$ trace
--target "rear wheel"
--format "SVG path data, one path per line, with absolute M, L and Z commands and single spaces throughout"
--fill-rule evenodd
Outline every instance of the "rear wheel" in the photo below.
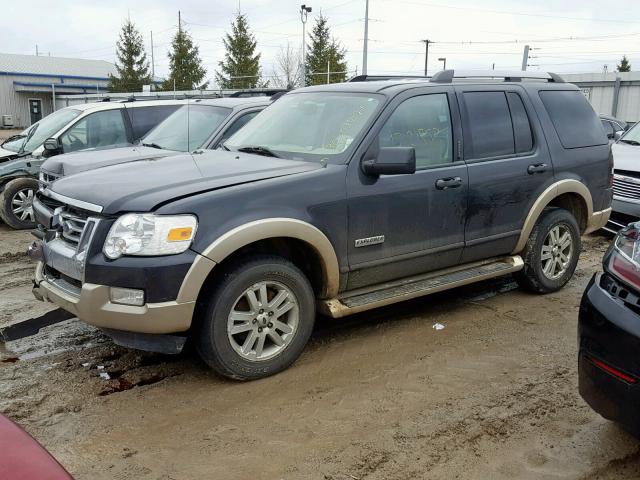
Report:
M 197 344 L 198 352 L 204 361 L 222 375 L 239 380 L 250 380 L 272 375 L 290 366 L 301 354 L 311 334 L 315 318 L 315 301 L 313 291 L 307 278 L 295 265 L 283 258 L 274 256 L 255 256 L 228 269 L 214 290 L 201 323 Z
M 545 211 L 534 227 L 522 255 L 525 265 L 523 269 L 513 275 L 520 286 L 534 292 L 541 293 L 548 293 L 556 291 L 563 287 L 573 275 L 578 261 L 581 249 L 581 243 L 579 227 L 573 215 L 566 210 L 558 208 Z
M 38 188 L 38 183 L 35 179 L 29 178 L 17 178 L 7 183 L 4 189 L 0 195 L 0 216 L 4 222 L 13 228 L 18 229 L 24 229 L 35 228 L 36 225 L 33 207 L 33 201 Z

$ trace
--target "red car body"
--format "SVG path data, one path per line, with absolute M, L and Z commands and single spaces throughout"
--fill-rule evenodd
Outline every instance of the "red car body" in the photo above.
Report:
M 21 428 L 4 416 L 0 415 L 0 479 L 5 480 L 73 480 L 69 474 L 43 447 Z

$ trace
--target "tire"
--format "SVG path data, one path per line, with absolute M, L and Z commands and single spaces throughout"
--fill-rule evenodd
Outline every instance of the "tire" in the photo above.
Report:
M 26 229 L 35 228 L 36 224 L 32 205 L 35 194 L 38 189 L 38 183 L 36 179 L 24 177 L 12 180 L 6 184 L 4 189 L 0 194 L 0 216 L 6 224 L 15 229 Z
M 311 335 L 315 319 L 315 297 L 309 280 L 295 265 L 283 258 L 275 256 L 256 255 L 227 269 L 213 290 L 201 319 L 195 342 L 200 357 L 219 374 L 237 380 L 251 380 L 269 376 L 286 369 L 300 356 Z M 267 299 L 266 306 L 264 300 L 265 294 Z M 234 320 L 230 319 L 233 311 Z M 253 291 L 253 299 L 249 290 Z
M 522 254 L 524 262 L 524 268 L 513 275 L 520 287 L 536 293 L 550 293 L 561 289 L 572 277 L 578 262 L 581 249 L 581 240 L 579 228 L 576 220 L 572 214 L 566 210 L 558 208 L 545 210 L 533 229 Z M 570 241 L 569 247 L 565 247 L 568 241 Z

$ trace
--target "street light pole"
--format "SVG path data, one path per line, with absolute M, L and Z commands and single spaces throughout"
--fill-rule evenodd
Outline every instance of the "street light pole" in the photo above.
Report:
M 446 70 L 446 61 L 447 59 L 443 57 L 439 58 L 438 57 L 438 61 L 444 62 L 443 63 L 443 70 Z
M 307 17 L 308 13 L 312 12 L 312 7 L 307 6 L 303 3 L 300 8 L 301 21 L 303 28 L 302 51 L 302 66 L 301 70 L 302 74 L 302 78 L 301 85 L 304 87 L 306 84 L 306 27 Z
M 421 41 L 425 43 L 425 59 L 424 70 L 424 74 L 425 78 L 427 76 L 428 64 L 428 55 L 429 45 L 431 42 L 431 41 L 427 39 Z
M 363 61 L 362 68 L 363 66 L 362 74 L 367 76 L 367 67 L 368 45 L 368 32 L 369 10 L 369 0 L 366 0 L 365 13 L 364 39 L 363 50 Z

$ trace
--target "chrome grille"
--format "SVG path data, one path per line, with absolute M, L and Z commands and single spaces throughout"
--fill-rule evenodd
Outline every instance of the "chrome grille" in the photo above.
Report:
M 62 227 L 62 236 L 67 242 L 75 245 L 79 244 L 88 219 L 80 214 L 62 210 L 62 211 L 58 213 L 61 229 Z
M 45 184 L 49 184 L 54 181 L 61 177 L 58 175 L 53 174 L 42 171 L 40 173 L 40 181 Z
M 614 174 L 613 185 L 613 189 L 614 195 L 627 198 L 636 199 L 640 199 L 640 178 L 638 179 L 632 177 Z

